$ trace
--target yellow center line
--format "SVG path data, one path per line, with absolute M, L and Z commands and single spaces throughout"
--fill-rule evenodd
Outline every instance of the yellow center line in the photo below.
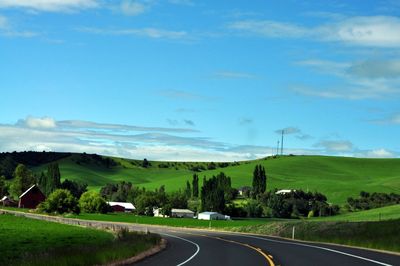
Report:
M 273 257 L 270 255 L 262 251 L 262 249 L 260 248 L 255 247 L 251 245 L 236 241 L 232 240 L 225 239 L 220 237 L 216 237 L 202 234 L 197 234 L 186 232 L 179 232 L 182 233 L 192 235 L 205 237 L 219 240 L 223 241 L 240 245 L 250 248 L 254 250 L 263 256 L 268 262 L 270 266 L 275 266 L 275 264 L 272 259 Z

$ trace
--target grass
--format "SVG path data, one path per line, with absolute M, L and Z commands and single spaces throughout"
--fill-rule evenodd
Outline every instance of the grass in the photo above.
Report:
M 318 221 L 349 221 L 353 222 L 358 221 L 376 221 L 389 220 L 400 219 L 400 204 L 389 206 L 380 208 L 372 209 L 364 211 L 350 212 L 334 216 L 326 217 L 320 217 L 314 218 L 311 220 Z
M 155 245 L 159 238 L 153 235 L 130 235 L 124 238 L 116 239 L 113 234 L 104 231 L 73 226 L 31 219 L 5 214 L 0 216 L 0 237 L 1 241 L 0 250 L 0 265 L 87 265 L 102 264 L 123 258 L 130 257 Z
M 389 251 L 400 252 L 400 219 L 392 220 L 376 222 L 337 222 L 333 221 L 327 222 L 313 222 L 309 221 L 297 222 L 275 222 L 264 225 L 257 225 L 232 228 L 229 230 L 251 233 L 257 233 L 277 236 L 290 238 L 292 233 L 293 226 L 295 226 L 295 238 L 303 240 L 333 243 L 377 249 L 385 250 Z
M 267 184 L 267 189 L 299 189 L 323 192 L 331 203 L 343 205 L 348 197 L 357 197 L 361 190 L 372 192 L 389 192 L 400 193 L 400 159 L 367 159 L 319 156 L 283 156 L 285 157 L 272 158 L 243 162 L 239 165 L 203 171 L 199 173 L 201 184 L 203 175 L 209 177 L 222 171 L 232 178 L 232 187 L 251 186 L 252 180 L 252 173 L 256 164 L 262 164 L 266 169 L 268 179 Z M 168 191 L 174 191 L 185 187 L 186 179 L 191 181 L 193 173 L 189 168 L 194 165 L 207 165 L 203 163 L 175 163 L 169 168 L 159 168 L 158 165 L 164 162 L 152 162 L 152 167 L 144 168 L 138 165 L 138 161 L 119 158 L 113 159 L 121 165 L 107 168 L 94 162 L 78 164 L 79 154 L 74 154 L 58 161 L 62 177 L 88 183 L 90 190 L 98 190 L 107 183 L 113 183 L 121 181 L 128 181 L 137 186 L 141 186 L 151 189 L 159 188 L 163 184 Z M 34 168 L 35 171 L 41 171 L 46 169 L 46 165 Z
M 139 216 L 131 214 L 120 213 L 100 214 L 81 213 L 80 215 L 68 215 L 69 218 L 76 218 L 86 220 L 111 221 L 117 222 L 134 223 L 141 224 L 158 225 L 178 227 L 203 228 L 210 228 L 210 221 L 193 219 L 191 218 L 167 218 L 157 217 Z M 258 225 L 272 222 L 278 219 L 262 218 L 257 219 L 251 219 L 229 220 L 215 220 L 211 221 L 211 228 L 224 228 L 245 226 L 254 225 Z

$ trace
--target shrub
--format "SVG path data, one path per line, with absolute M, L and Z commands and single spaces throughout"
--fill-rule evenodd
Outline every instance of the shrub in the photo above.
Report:
M 90 191 L 83 193 L 79 200 L 79 205 L 81 209 L 83 212 L 92 213 L 106 213 L 109 211 L 109 207 L 106 201 L 101 197 L 99 193 L 93 191 Z
M 58 189 L 56 190 L 50 194 L 46 201 L 42 202 L 38 207 L 38 210 L 44 212 L 51 213 L 55 212 L 60 214 L 65 213 L 74 213 L 79 214 L 80 212 L 80 208 L 79 208 L 77 199 L 73 196 L 69 190 L 63 189 Z

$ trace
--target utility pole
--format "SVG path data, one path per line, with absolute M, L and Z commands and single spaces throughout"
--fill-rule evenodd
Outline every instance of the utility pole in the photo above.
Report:
M 283 142 L 284 134 L 284 130 L 282 130 L 281 143 L 281 155 L 283 155 Z
M 279 153 L 279 145 L 280 143 L 278 139 L 277 144 L 277 149 L 276 154 L 278 157 Z

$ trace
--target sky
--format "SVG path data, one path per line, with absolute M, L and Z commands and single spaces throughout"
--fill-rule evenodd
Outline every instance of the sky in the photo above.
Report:
M 322 155 L 385 158 L 400 157 L 400 4 L 397 0 L 309 1 L 255 1 L 137 0 L 108 1 L 102 0 L 0 0 L 0 152 L 33 150 L 38 151 L 82 152 L 140 159 L 179 161 L 235 161 L 253 159 L 276 154 L 282 131 L 284 135 L 283 154 Z

